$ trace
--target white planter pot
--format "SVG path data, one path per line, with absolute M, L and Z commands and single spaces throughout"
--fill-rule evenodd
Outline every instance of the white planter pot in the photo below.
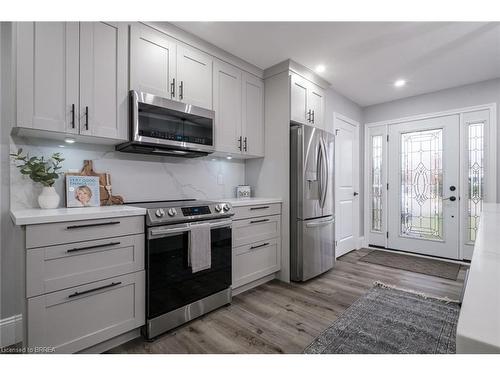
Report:
M 60 198 L 56 191 L 54 187 L 43 187 L 42 192 L 38 197 L 38 202 L 41 208 L 44 209 L 53 209 L 58 207 L 59 206 Z

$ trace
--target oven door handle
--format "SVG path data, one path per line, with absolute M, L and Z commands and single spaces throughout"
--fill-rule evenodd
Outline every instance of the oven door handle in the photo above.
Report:
M 190 231 L 191 227 L 194 227 L 198 224 L 189 224 L 184 227 L 178 228 L 154 228 L 150 229 L 150 237 L 166 236 Z M 210 223 L 210 228 L 227 227 L 232 225 L 232 220 L 225 220 L 223 221 Z

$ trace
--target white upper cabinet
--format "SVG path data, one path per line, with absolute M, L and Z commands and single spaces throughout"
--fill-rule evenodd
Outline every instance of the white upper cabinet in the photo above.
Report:
M 291 121 L 304 124 L 308 124 L 307 120 L 309 115 L 308 110 L 307 101 L 308 81 L 298 75 L 292 74 L 291 77 L 291 86 L 290 90 L 291 100 Z
M 262 80 L 250 74 L 220 60 L 214 60 L 213 76 L 214 81 L 213 90 L 213 95 L 215 116 L 216 151 L 223 153 L 229 153 L 235 156 L 244 157 L 264 157 L 264 84 Z
M 232 153 L 240 153 L 242 150 L 242 135 L 241 131 L 242 117 L 242 74 L 241 70 L 229 64 L 217 60 L 214 61 L 213 80 L 213 100 L 215 115 L 215 143 L 217 151 Z
M 176 45 L 174 40 L 159 32 L 149 27 L 138 24 L 130 27 L 130 89 L 140 91 L 167 98 L 175 99 L 177 87 L 175 80 L 176 52 Z
M 177 85 L 178 91 L 176 99 L 183 102 L 208 109 L 212 109 L 212 60 L 211 56 L 199 51 L 181 44 L 177 44 Z
M 294 73 L 291 74 L 290 101 L 290 111 L 291 121 L 321 128 L 325 127 L 324 126 L 325 91 L 321 87 Z
M 17 71 L 16 75 L 17 91 L 17 126 L 52 131 L 78 133 L 77 115 L 79 100 L 78 96 L 79 68 L 79 28 L 78 23 L 52 22 L 22 22 L 17 24 Z
M 325 96 L 325 91 L 317 85 L 310 83 L 308 90 L 308 97 L 307 101 L 310 112 L 310 123 L 314 126 L 320 128 L 324 130 L 324 118 Z
M 128 94 L 127 83 L 127 59 L 128 53 L 127 48 L 128 28 L 126 24 L 97 22 L 81 22 L 80 27 L 80 134 L 119 139 L 127 139 L 126 125 L 122 126 L 127 123 Z
M 264 82 L 260 79 L 248 73 L 243 72 L 242 87 L 242 123 L 243 145 L 243 152 L 248 155 L 259 157 L 264 157 Z
M 126 25 L 100 23 L 29 22 L 17 24 L 17 54 L 16 58 L 17 70 L 16 78 L 17 94 L 17 126 L 62 133 L 76 134 L 121 140 L 127 138 L 127 58 L 128 42 Z

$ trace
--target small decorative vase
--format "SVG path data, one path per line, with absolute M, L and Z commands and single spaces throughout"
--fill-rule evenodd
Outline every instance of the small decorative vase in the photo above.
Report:
M 44 209 L 53 209 L 58 207 L 60 200 L 60 198 L 56 191 L 54 187 L 43 187 L 42 192 L 38 197 L 38 202 L 41 208 Z

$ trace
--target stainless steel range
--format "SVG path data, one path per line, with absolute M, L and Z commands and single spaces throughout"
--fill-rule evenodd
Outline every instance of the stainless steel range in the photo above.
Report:
M 192 200 L 181 200 L 179 201 L 168 201 L 137 203 L 128 203 L 147 209 L 146 225 L 146 325 L 143 333 L 146 338 L 151 339 L 167 331 L 217 308 L 231 302 L 231 265 L 232 227 L 231 216 L 235 214 L 230 203 Z M 193 234 L 201 225 L 206 229 L 210 246 L 209 267 L 195 272 L 191 263 Z

